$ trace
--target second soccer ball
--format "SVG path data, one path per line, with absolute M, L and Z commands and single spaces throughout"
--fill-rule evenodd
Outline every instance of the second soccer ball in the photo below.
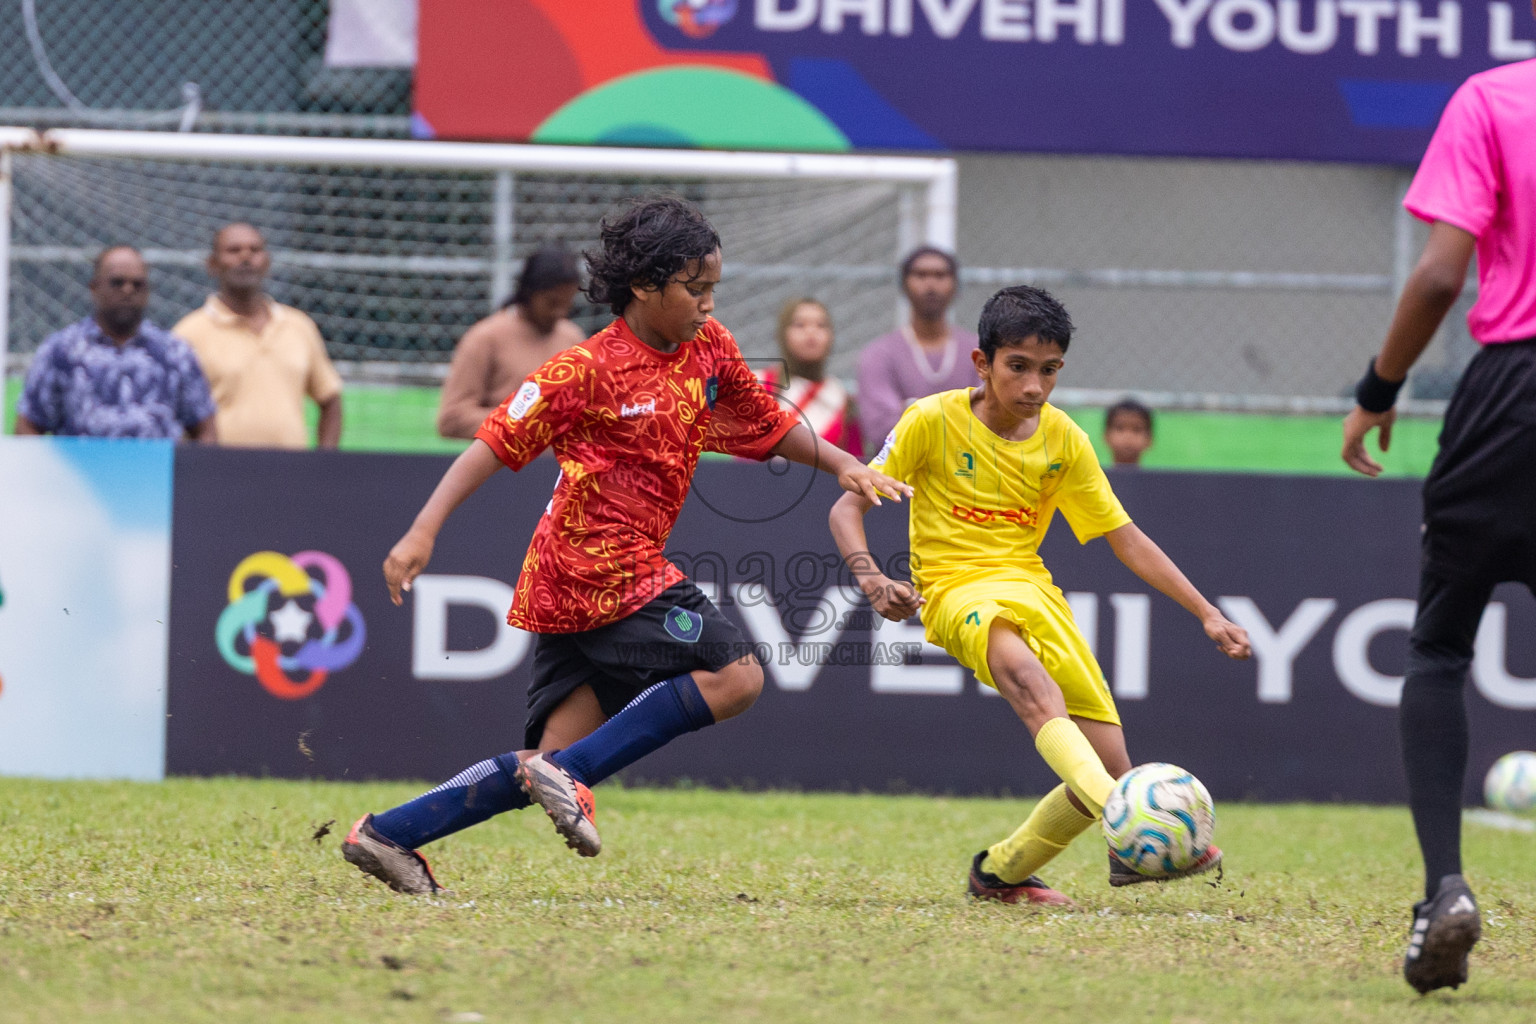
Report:
M 1504 755 L 1495 762 L 1485 778 L 1484 795 L 1489 806 L 1504 811 L 1522 812 L 1536 809 L 1536 751 L 1516 751 Z
M 1215 822 L 1213 801 L 1202 783 L 1191 772 L 1167 763 L 1149 763 L 1135 767 L 1119 779 L 1104 806 L 1103 829 L 1115 858 L 1142 874 L 1167 874 L 1187 869 L 1200 858 L 1212 841 Z

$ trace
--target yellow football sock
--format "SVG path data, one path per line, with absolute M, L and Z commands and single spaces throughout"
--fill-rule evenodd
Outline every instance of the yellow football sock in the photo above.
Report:
M 1066 784 L 1056 787 L 1040 801 L 1023 824 L 1008 838 L 990 847 L 981 865 L 983 870 L 1010 884 L 1016 884 L 1033 874 L 1061 852 L 1078 835 L 1099 819 L 1084 814 L 1068 800 Z
M 1067 717 L 1049 719 L 1035 736 L 1037 750 L 1052 769 L 1096 817 L 1102 814 L 1103 806 L 1113 788 L 1115 781 L 1107 772 L 1094 749 L 1077 725 Z

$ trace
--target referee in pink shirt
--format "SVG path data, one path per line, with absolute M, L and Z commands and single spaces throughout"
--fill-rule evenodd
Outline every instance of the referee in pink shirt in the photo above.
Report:
M 1365 450 L 1366 434 L 1379 427 L 1381 450 L 1387 450 L 1398 390 L 1458 296 L 1474 249 L 1478 258 L 1479 293 L 1468 315 L 1469 332 L 1481 344 L 1449 403 L 1435 460 L 1424 487 L 1423 554 L 1417 616 L 1413 627 L 1399 719 L 1410 806 L 1426 869 L 1425 899 L 1417 904 L 1403 973 L 1420 994 L 1467 981 L 1467 954 L 1480 937 L 1480 917 L 1475 899 L 1462 875 L 1460 840 L 1462 795 L 1468 754 L 1468 726 L 1463 694 L 1479 620 L 1496 584 L 1516 580 L 1536 590 L 1536 59 L 1472 75 L 1450 99 L 1403 204 L 1431 227 L 1427 245 L 1402 294 L 1380 353 L 1372 360 L 1356 390 L 1357 407 L 1344 420 L 1343 458 L 1351 468 L 1374 478 L 1382 469 Z

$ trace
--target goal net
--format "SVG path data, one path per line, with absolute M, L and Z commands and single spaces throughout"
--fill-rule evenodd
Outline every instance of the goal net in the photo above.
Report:
M 726 264 L 715 310 L 753 360 L 775 357 L 778 308 L 794 295 L 818 297 L 833 313 L 837 338 L 832 371 L 850 378 L 858 346 L 893 327 L 897 313 L 896 261 L 902 251 L 925 240 L 953 248 L 954 163 L 949 160 L 467 145 L 423 142 L 188 135 L 61 129 L 9 153 L 12 186 L 9 249 L 10 300 L 6 326 L 13 377 L 46 335 L 87 314 L 90 261 L 107 245 L 125 243 L 141 249 L 151 267 L 150 318 L 166 328 L 203 302 L 213 285 L 204 268 L 214 230 L 230 221 L 250 221 L 265 233 L 273 258 L 270 293 L 314 317 L 343 373 L 355 384 L 429 387 L 439 382 L 459 336 L 508 297 L 523 259 L 540 246 L 557 243 L 576 253 L 595 244 L 599 220 L 626 198 L 658 190 L 675 191 L 697 202 L 721 233 Z M 574 316 L 590 332 L 610 317 L 581 298 Z M 380 434 L 375 423 L 369 433 L 391 447 L 409 439 Z

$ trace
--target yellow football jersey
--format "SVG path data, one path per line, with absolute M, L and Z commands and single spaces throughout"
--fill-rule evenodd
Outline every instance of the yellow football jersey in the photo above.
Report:
M 925 397 L 908 408 L 870 465 L 912 485 L 915 493 L 910 500 L 910 540 L 914 583 L 924 592 L 981 579 L 1005 580 L 1021 577 L 1050 585 L 1050 575 L 1037 551 L 1058 508 L 1082 544 L 1131 521 L 1113 491 L 1085 432 L 1064 413 L 1048 404 L 1041 408 L 1039 427 L 1029 439 L 1015 442 L 996 435 L 972 412 L 971 389 L 956 389 Z

